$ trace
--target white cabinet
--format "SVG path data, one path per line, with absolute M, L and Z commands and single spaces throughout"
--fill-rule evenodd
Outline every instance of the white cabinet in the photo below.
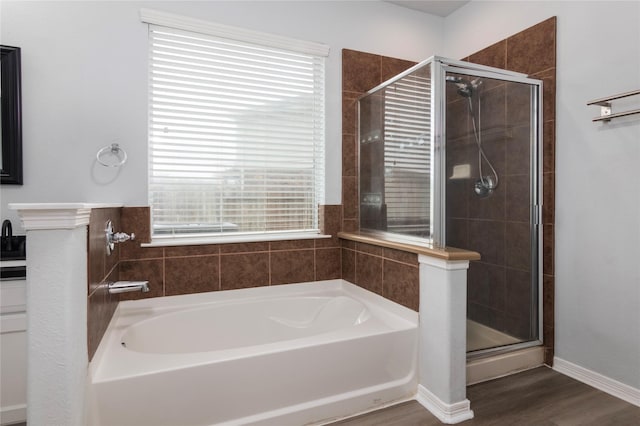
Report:
M 4 425 L 26 421 L 26 384 L 27 358 L 26 313 L 26 280 L 22 279 L 0 280 L 0 424 Z M 8 262 L 1 262 L 2 266 L 6 266 Z M 16 263 L 20 261 L 11 261 L 11 266 Z

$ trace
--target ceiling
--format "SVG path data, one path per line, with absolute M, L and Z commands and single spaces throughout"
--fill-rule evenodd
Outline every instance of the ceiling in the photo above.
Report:
M 469 2 L 471 0 L 458 1 L 454 0 L 444 1 L 426 1 L 422 0 L 406 1 L 385 0 L 389 3 L 392 3 L 404 7 L 438 16 L 445 17 Z

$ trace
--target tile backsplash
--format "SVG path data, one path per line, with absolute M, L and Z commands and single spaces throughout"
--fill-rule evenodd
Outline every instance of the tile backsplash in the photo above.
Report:
M 340 242 L 336 236 L 340 223 L 340 206 L 320 206 L 323 233 L 332 235 L 332 238 L 248 243 L 199 245 L 166 247 L 141 247 L 139 243 L 150 242 L 149 207 L 123 207 L 122 220 L 123 229 L 136 233 L 136 241 L 132 244 L 121 244 L 120 251 L 119 276 L 123 280 L 149 280 L 150 293 L 125 293 L 120 296 L 122 300 L 223 290 L 340 278 Z

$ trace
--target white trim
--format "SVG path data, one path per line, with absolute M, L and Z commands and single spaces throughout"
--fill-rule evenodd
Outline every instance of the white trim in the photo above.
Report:
M 470 407 L 470 401 L 467 399 L 451 404 L 447 404 L 421 385 L 419 385 L 416 400 L 442 422 L 448 424 L 456 424 L 473 418 L 474 414 Z
M 0 408 L 0 418 L 2 422 L 2 425 L 7 425 L 18 422 L 22 422 L 26 421 L 27 417 L 26 408 L 26 404 L 17 404 Z
M 122 207 L 122 204 L 103 204 L 81 203 L 10 203 L 9 208 L 13 210 L 17 210 L 25 230 L 42 230 L 65 229 L 72 229 L 89 224 L 90 213 L 92 208 L 105 208 Z
M 163 247 L 174 246 L 197 245 L 220 244 L 277 241 L 315 239 L 324 239 L 331 238 L 331 235 L 327 235 L 312 233 L 276 233 L 274 234 L 256 234 L 236 235 L 214 236 L 188 237 L 164 237 L 154 236 L 150 243 L 142 243 L 140 247 Z
M 469 260 L 447 260 L 434 257 L 426 255 L 420 254 L 418 258 L 419 263 L 441 269 L 446 270 L 463 270 L 468 269 L 469 265 Z
M 145 23 L 158 25 L 230 39 L 238 40 L 246 42 L 308 54 L 327 57 L 329 54 L 329 46 L 320 43 L 305 41 L 267 33 L 226 25 L 151 9 L 142 8 L 140 11 L 140 20 Z
M 640 389 L 635 388 L 570 362 L 554 356 L 553 370 L 568 376 L 609 394 L 639 407 L 640 407 Z

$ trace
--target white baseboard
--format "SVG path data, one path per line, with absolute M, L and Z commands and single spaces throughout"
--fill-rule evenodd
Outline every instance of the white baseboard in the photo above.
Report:
M 474 414 L 470 407 L 470 402 L 467 398 L 466 400 L 451 404 L 445 403 L 431 392 L 421 385 L 419 385 L 416 400 L 434 415 L 442 422 L 448 424 L 456 424 L 473 418 Z
M 632 404 L 640 407 L 640 390 L 590 370 L 554 356 L 553 370 L 566 375 L 593 387 Z
M 22 422 L 26 422 L 26 404 L 7 406 L 0 408 L 0 425 L 9 425 L 15 423 Z

